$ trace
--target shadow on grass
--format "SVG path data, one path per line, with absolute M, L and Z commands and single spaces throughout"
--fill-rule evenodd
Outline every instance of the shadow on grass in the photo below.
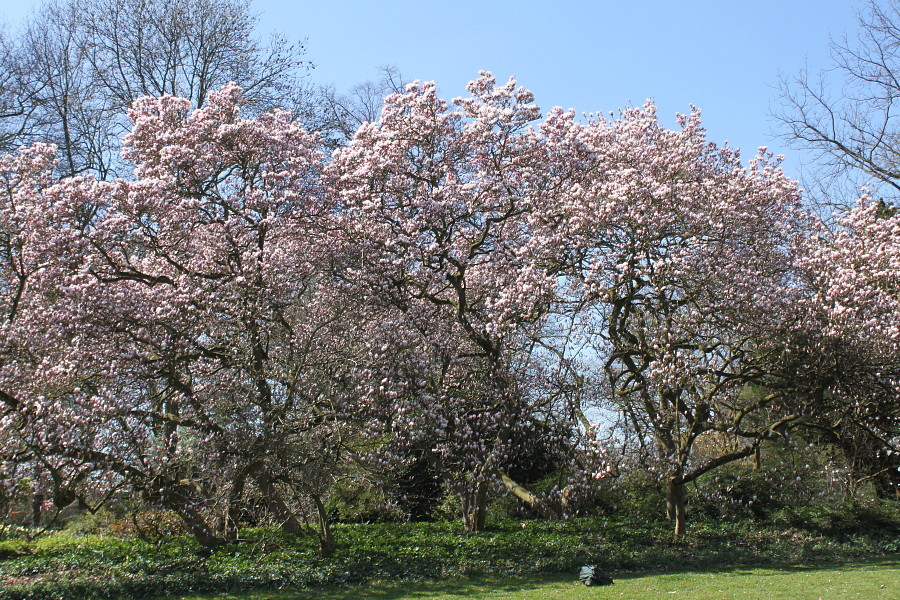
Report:
M 900 569 L 900 555 L 896 556 L 865 559 L 856 559 L 849 561 L 826 561 L 804 564 L 764 564 L 757 567 L 771 572 L 762 572 L 751 570 L 745 565 L 740 567 L 716 569 L 687 569 L 681 572 L 726 573 L 743 574 L 766 577 L 776 575 L 780 573 L 805 572 L 839 569 L 843 571 L 853 571 L 866 570 L 877 567 Z
M 468 578 L 455 578 L 442 581 L 430 580 L 412 580 L 349 585 L 340 587 L 310 588 L 299 590 L 270 590 L 260 589 L 245 595 L 191 597 L 191 600 L 237 599 L 262 600 L 412 600 L 418 598 L 477 598 L 495 597 L 499 594 L 514 594 L 520 592 L 538 591 L 550 585 L 558 586 L 568 584 L 579 588 L 577 573 L 536 576 L 484 576 Z M 762 565 L 751 570 L 746 567 L 694 568 L 651 570 L 636 572 L 609 572 L 614 580 L 620 582 L 664 575 L 693 574 L 726 574 L 759 577 L 775 577 L 787 573 L 797 573 L 833 570 L 849 571 L 862 571 L 877 568 L 889 568 L 900 569 L 900 556 L 848 561 L 833 561 L 811 564 Z
M 444 581 L 414 581 L 382 583 L 344 588 L 334 588 L 311 593 L 306 590 L 282 596 L 274 596 L 273 600 L 290 600 L 302 598 L 312 600 L 410 600 L 419 597 L 431 598 L 437 595 L 464 598 L 479 598 L 489 594 L 504 593 L 512 593 L 529 590 L 535 590 L 553 583 L 575 582 L 575 578 L 557 575 L 544 577 L 516 577 L 505 579 L 489 577 L 470 579 L 456 579 Z
M 845 561 L 818 561 L 811 563 L 782 563 L 764 562 L 758 565 L 752 566 L 747 565 L 714 567 L 694 567 L 654 569 L 619 572 L 617 578 L 615 572 L 610 573 L 614 579 L 633 579 L 651 575 L 668 574 L 702 573 L 707 574 L 723 573 L 742 575 L 767 576 L 776 575 L 780 573 L 803 572 L 810 572 L 837 569 L 849 571 L 864 570 L 878 567 L 900 569 L 900 554 L 893 556 L 871 558 L 853 559 Z

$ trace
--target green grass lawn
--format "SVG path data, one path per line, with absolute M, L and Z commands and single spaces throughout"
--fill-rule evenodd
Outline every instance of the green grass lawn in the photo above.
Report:
M 291 590 L 246 592 L 234 595 L 175 596 L 165 600 L 459 600 L 463 598 L 501 600 L 549 599 L 554 600 L 618 600 L 622 599 L 659 600 L 685 599 L 698 600 L 830 600 L 835 599 L 886 600 L 900 598 L 900 559 L 875 559 L 828 566 L 799 566 L 779 568 L 737 569 L 719 571 L 652 574 L 640 573 L 616 574 L 613 586 L 587 587 L 577 582 L 575 576 L 488 578 L 427 582 L 384 583 L 319 590 Z

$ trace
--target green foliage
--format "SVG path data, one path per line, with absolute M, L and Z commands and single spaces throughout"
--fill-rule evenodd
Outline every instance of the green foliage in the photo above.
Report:
M 74 535 L 87 535 L 100 534 L 109 530 L 113 527 L 120 517 L 109 510 L 105 508 L 101 508 L 93 513 L 86 511 L 80 512 L 69 519 L 65 524 L 64 531 Z
M 783 477 L 772 469 L 756 470 L 744 463 L 732 463 L 721 468 L 712 476 L 707 477 L 696 483 L 692 489 L 691 502 L 700 510 L 710 517 L 757 518 L 764 518 L 786 506 L 784 487 L 794 487 L 791 479 Z M 804 494 L 795 493 L 793 497 L 798 498 Z
M 896 588 L 893 584 L 900 572 L 900 564 L 895 560 L 879 559 L 826 565 L 773 568 L 728 569 L 715 571 L 635 573 L 617 574 L 614 585 L 607 588 L 586 587 L 575 581 L 573 574 L 546 576 L 499 575 L 448 579 L 439 581 L 374 582 L 363 585 L 338 586 L 316 589 L 275 588 L 210 594 L 200 593 L 177 594 L 180 600 L 355 600 L 359 598 L 441 600 L 504 598 L 512 600 L 529 600 L 536 598 L 559 600 L 602 600 L 615 598 L 668 599 L 674 594 L 697 600 L 717 600 L 728 598 L 752 600 L 762 595 L 773 600 L 801 600 L 821 598 L 837 599 L 862 597 L 873 600 L 887 600 L 895 597 Z M 31 598 L 67 598 L 66 592 L 62 590 L 61 595 L 40 595 Z M 163 598 L 140 595 L 127 597 L 159 600 Z
M 883 501 L 877 505 L 867 506 L 852 503 L 829 506 L 818 506 L 814 507 L 799 505 L 784 509 L 773 515 L 773 522 L 775 526 L 787 527 L 844 541 L 852 540 L 857 538 L 886 539 L 894 543 L 886 548 L 890 551 L 900 551 L 900 502 Z
M 599 514 L 609 517 L 620 515 L 627 515 L 631 518 L 658 521 L 665 518 L 665 498 L 664 489 L 658 478 L 644 469 L 635 469 L 617 478 L 601 481 L 592 491 L 591 495 L 581 499 L 577 508 L 580 514 Z
M 380 522 L 393 522 L 403 520 L 404 515 L 388 502 L 383 492 L 375 486 L 343 483 L 339 483 L 333 486 L 331 493 L 326 503 L 329 518 L 336 522 L 351 523 Z
M 0 542 L 0 560 L 12 558 L 30 553 L 29 544 L 23 539 L 7 539 Z
M 759 469 L 751 458 L 725 465 L 702 477 L 689 488 L 689 503 L 709 517 L 768 519 L 781 510 L 800 505 L 826 509 L 836 503 L 844 502 L 848 497 L 844 485 L 837 480 L 836 466 L 820 446 L 801 446 L 790 440 L 765 446 L 762 452 Z

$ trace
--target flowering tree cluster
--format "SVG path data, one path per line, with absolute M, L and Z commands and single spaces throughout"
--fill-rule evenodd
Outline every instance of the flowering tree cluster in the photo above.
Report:
M 543 120 L 530 92 L 482 73 L 464 98 L 445 103 L 431 83 L 414 83 L 387 98 L 379 120 L 361 125 L 352 140 L 325 161 L 316 139 L 282 112 L 240 118 L 241 92 L 233 83 L 209 94 L 202 109 L 169 95 L 135 102 L 122 156 L 134 166 L 134 178 L 104 182 L 85 177 L 55 179 L 53 148 L 38 144 L 3 159 L 0 204 L 0 452 L 7 485 L 27 477 L 53 494 L 56 506 L 125 489 L 178 513 L 202 544 L 234 541 L 243 512 L 264 511 L 291 532 L 316 534 L 324 555 L 334 548 L 323 500 L 349 462 L 387 470 L 422 456 L 460 498 L 466 528 L 481 529 L 490 497 L 504 490 L 541 509 L 546 503 L 522 486 L 523 461 L 539 447 L 549 468 L 566 472 L 555 489 L 563 504 L 612 469 L 585 411 L 598 405 L 619 412 L 665 482 L 677 536 L 685 531 L 684 485 L 721 465 L 753 455 L 766 439 L 841 410 L 878 411 L 879 457 L 896 443 L 896 415 L 881 420 L 897 391 L 891 375 L 896 349 L 896 220 L 864 204 L 829 238 L 801 208 L 798 189 L 765 154 L 743 167 L 737 152 L 708 143 L 696 110 L 671 131 L 658 122 L 653 105 L 627 110 L 617 119 L 576 120 L 574 113 L 554 108 Z M 890 384 L 878 394 L 829 388 L 829 403 L 814 402 L 812 390 L 798 405 L 786 383 L 790 369 L 816 372 L 815 352 L 787 352 L 810 339 L 839 339 L 853 347 L 875 338 L 867 375 Z M 729 451 L 699 458 L 692 450 L 710 437 L 732 439 Z

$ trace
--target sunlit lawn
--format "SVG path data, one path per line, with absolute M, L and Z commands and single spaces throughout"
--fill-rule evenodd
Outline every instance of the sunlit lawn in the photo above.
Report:
M 307 600 L 458 600 L 465 598 L 500 600 L 506 599 L 597 600 L 629 599 L 644 600 L 683 598 L 694 600 L 830 600 L 834 599 L 893 600 L 900 598 L 900 558 L 868 560 L 829 566 L 813 566 L 657 574 L 629 573 L 620 574 L 612 573 L 616 583 L 605 587 L 586 587 L 576 581 L 576 573 L 569 578 L 554 577 L 550 578 L 531 577 L 485 578 L 439 582 L 412 582 L 376 584 L 319 590 L 282 590 L 213 595 L 171 597 L 171 600 Z

